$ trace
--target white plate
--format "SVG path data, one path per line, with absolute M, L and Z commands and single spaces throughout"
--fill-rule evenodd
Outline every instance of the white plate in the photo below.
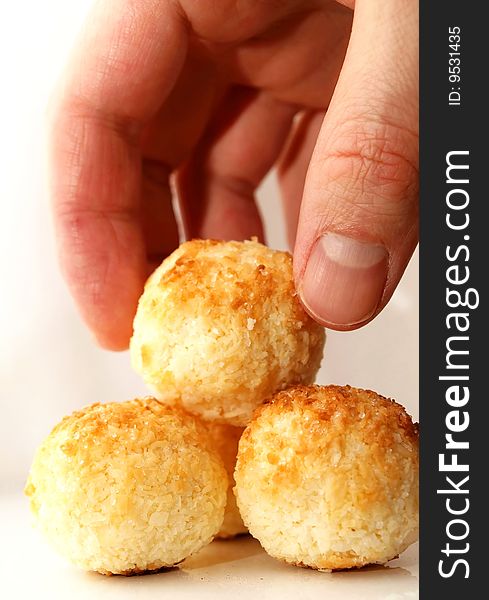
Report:
M 224 599 L 243 600 L 310 600 L 401 600 L 418 598 L 418 545 L 414 545 L 386 567 L 369 567 L 364 569 L 329 573 L 324 573 L 287 565 L 273 559 L 266 554 L 256 540 L 248 536 L 231 541 L 215 541 L 176 568 L 158 574 L 132 577 L 107 577 L 93 573 L 86 573 L 69 565 L 51 550 L 31 527 L 26 501 L 19 495 L 0 496 L 0 519 L 2 540 L 0 560 L 4 598 L 54 600 L 157 600 L 161 599 L 216 600 Z

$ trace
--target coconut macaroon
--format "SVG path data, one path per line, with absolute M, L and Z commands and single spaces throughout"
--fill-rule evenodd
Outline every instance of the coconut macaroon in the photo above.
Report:
M 241 437 L 235 474 L 237 502 L 244 522 L 269 554 L 290 563 L 325 570 L 359 567 L 373 563 L 383 563 L 395 557 L 418 538 L 418 429 L 400 405 L 371 391 L 339 386 L 298 386 L 276 394 L 268 405 L 261 407 Z
M 254 409 L 269 395 L 292 384 L 312 382 L 320 365 L 325 337 L 324 330 L 307 315 L 299 301 L 293 283 L 291 255 L 270 249 L 256 241 L 228 242 L 209 240 L 194 240 L 183 244 L 159 266 L 148 280 L 138 306 L 131 343 L 132 364 L 159 399 L 166 402 L 176 402 L 207 420 L 214 420 L 240 426 L 248 422 Z
M 77 566 L 105 574 L 136 574 L 175 565 L 210 542 L 220 528 L 223 519 L 228 481 L 222 460 L 208 442 L 206 429 L 195 418 L 178 409 L 166 406 L 151 398 L 120 403 L 94 404 L 63 419 L 42 443 L 35 456 L 26 488 L 35 522 L 57 550 Z
M 248 531 L 241 518 L 233 490 L 235 484 L 234 477 L 234 472 L 239 440 L 245 428 L 216 423 L 207 423 L 211 442 L 218 452 L 222 459 L 228 474 L 228 483 L 227 500 L 223 523 L 216 537 L 221 538 L 231 538 Z

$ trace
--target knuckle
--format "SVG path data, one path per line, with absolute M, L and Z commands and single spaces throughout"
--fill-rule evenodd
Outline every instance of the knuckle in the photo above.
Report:
M 49 109 L 48 125 L 52 142 L 68 141 L 79 144 L 86 142 L 90 139 L 90 134 L 96 133 L 100 135 L 108 134 L 123 141 L 130 148 L 139 146 L 142 129 L 142 123 L 121 109 L 108 110 L 87 99 L 73 93 L 62 99 L 54 98 Z
M 321 169 L 327 178 L 333 194 L 360 205 L 373 211 L 398 214 L 409 210 L 418 192 L 417 134 L 395 125 L 362 119 L 341 124 L 341 131 L 334 132 L 334 150 L 321 159 Z
M 110 241 L 110 231 L 104 221 L 93 221 L 93 215 L 88 212 L 67 208 L 57 214 L 57 226 L 61 269 L 64 276 L 77 297 L 84 298 L 88 306 L 95 307 L 103 301 L 104 288 L 108 265 L 109 255 L 108 249 L 96 241 L 103 233 Z

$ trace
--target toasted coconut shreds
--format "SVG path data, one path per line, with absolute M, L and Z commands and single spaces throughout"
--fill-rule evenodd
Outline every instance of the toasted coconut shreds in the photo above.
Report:
M 237 503 L 244 522 L 270 555 L 290 563 L 324 570 L 356 567 L 377 563 L 382 564 L 395 557 L 418 538 L 418 429 L 400 405 L 371 391 L 339 386 L 298 386 L 278 393 L 259 409 L 241 437 L 235 474 Z
M 324 330 L 307 315 L 298 299 L 293 282 L 291 255 L 270 249 L 256 241 L 236 242 L 221 242 L 209 240 L 194 240 L 183 244 L 159 266 L 148 280 L 138 306 L 131 343 L 131 359 L 134 368 L 162 401 L 178 404 L 205 419 L 241 426 L 248 422 L 254 409 L 269 395 L 292 384 L 311 383 L 319 369 L 325 340 Z
M 62 420 L 40 446 L 34 459 L 26 489 L 33 515 L 39 528 L 60 553 L 82 568 L 108 574 L 134 574 L 173 566 L 210 542 L 222 524 L 228 484 L 227 474 L 221 459 L 209 443 L 207 431 L 195 418 L 180 409 L 168 407 L 151 398 L 129 402 L 92 405 Z
M 219 453 L 227 470 L 229 483 L 228 486 L 226 508 L 223 523 L 216 537 L 223 539 L 229 539 L 241 534 L 247 533 L 248 531 L 241 518 L 234 494 L 233 490 L 234 486 L 234 472 L 239 440 L 245 428 L 216 423 L 206 423 L 210 436 L 210 440 Z

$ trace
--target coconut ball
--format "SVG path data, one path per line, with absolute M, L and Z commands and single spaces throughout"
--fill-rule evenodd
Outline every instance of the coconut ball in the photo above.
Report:
M 320 365 L 325 337 L 324 329 L 314 322 L 302 308 L 294 287 L 291 256 L 287 253 L 270 249 L 256 241 L 228 242 L 209 240 L 194 240 L 183 244 L 160 265 L 148 280 L 138 306 L 131 343 L 131 358 L 133 366 L 160 400 L 172 403 L 176 401 L 188 410 L 204 418 L 241 426 L 248 422 L 254 409 L 269 395 L 292 384 L 312 382 Z
M 234 477 L 234 472 L 239 440 L 244 430 L 242 427 L 235 427 L 230 425 L 215 423 L 207 423 L 211 442 L 218 452 L 222 459 L 228 474 L 228 481 L 227 500 L 223 523 L 216 537 L 221 538 L 231 538 L 248 531 L 241 518 L 233 490 L 235 484 Z
M 35 456 L 25 491 L 30 498 L 30 505 L 36 524 L 58 551 L 77 566 L 105 574 L 136 574 L 175 565 L 210 542 L 222 525 L 228 484 L 226 472 L 221 459 L 208 443 L 206 430 L 196 419 L 178 409 L 166 406 L 151 398 L 120 403 L 94 404 L 63 419 L 42 443 Z
M 259 409 L 241 437 L 235 474 L 237 502 L 244 522 L 269 554 L 292 564 L 327 570 L 359 567 L 373 563 L 381 564 L 397 556 L 418 538 L 418 429 L 400 405 L 371 391 L 339 386 L 298 386 L 275 394 L 270 403 Z

